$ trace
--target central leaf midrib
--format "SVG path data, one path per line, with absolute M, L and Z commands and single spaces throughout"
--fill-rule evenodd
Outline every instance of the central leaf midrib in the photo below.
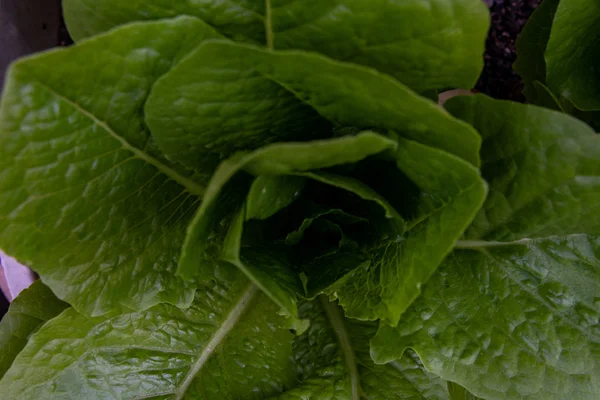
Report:
M 338 340 L 344 360 L 350 376 L 351 396 L 351 400 L 359 400 L 362 392 L 356 358 L 350 339 L 349 335 L 344 322 L 344 318 L 341 313 L 337 305 L 329 301 L 326 295 L 321 295 L 319 298 L 321 302 L 327 318 Z
M 41 82 L 36 82 L 53 96 L 70 105 L 87 118 L 91 120 L 96 125 L 100 127 L 114 139 L 118 141 L 124 149 L 134 154 L 135 157 L 144 161 L 153 166 L 161 172 L 178 183 L 191 193 L 199 197 L 204 195 L 205 189 L 202 185 L 182 175 L 178 172 L 131 144 L 123 137 L 113 130 L 106 122 L 102 121 L 92 113 L 84 108 L 76 102 L 56 92 L 52 88 Z
M 192 383 L 205 364 L 226 338 L 231 331 L 237 324 L 252 301 L 258 292 L 258 288 L 255 284 L 250 283 L 239 298 L 227 316 L 223 321 L 220 327 L 214 333 L 208 342 L 197 355 L 196 361 L 192 364 L 188 373 L 178 390 L 173 395 L 172 400 L 181 400 Z

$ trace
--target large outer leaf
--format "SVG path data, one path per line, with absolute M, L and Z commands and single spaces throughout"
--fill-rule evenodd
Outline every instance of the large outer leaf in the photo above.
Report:
M 305 129 L 304 136 L 314 136 L 313 117 L 306 117 L 306 103 L 327 119 L 340 125 L 369 129 L 376 128 L 395 131 L 402 136 L 436 148 L 441 148 L 478 166 L 479 135 L 468 125 L 453 118 L 435 103 L 419 96 L 394 79 L 364 67 L 335 61 L 317 54 L 295 51 L 274 52 L 251 46 L 222 41 L 213 41 L 202 45 L 158 81 L 146 105 L 146 120 L 158 144 L 169 157 L 194 168 L 200 152 L 209 146 L 211 151 L 227 151 L 234 144 L 256 146 L 260 138 L 280 138 Z
M 35 281 L 31 286 L 20 293 L 11 304 L 7 313 L 5 314 L 0 323 L 0 378 L 4 375 L 17 355 L 25 346 L 30 335 L 38 329 L 47 321 L 53 318 L 62 312 L 68 305 L 56 298 L 49 288 L 39 281 Z
M 372 253 L 371 266 L 355 269 L 326 291 L 339 299 L 348 316 L 361 319 L 378 319 L 395 326 L 400 316 L 420 293 L 421 286 L 428 280 L 471 222 L 485 197 L 486 186 L 479 175 L 479 171 L 464 161 L 447 153 L 407 140 L 400 140 L 395 155 L 398 167 L 420 188 L 420 204 L 429 204 L 431 207 L 422 207 L 421 212 L 412 223 L 413 227 L 403 235 L 399 232 L 382 239 Z
M 600 296 L 600 240 L 593 236 L 579 235 L 578 232 L 598 233 L 600 157 L 599 143 L 589 127 L 570 116 L 533 106 L 520 105 L 476 96 L 453 99 L 449 105 L 454 113 L 471 122 L 479 129 L 484 139 L 482 150 L 483 174 L 490 186 L 490 194 L 480 214 L 467 234 L 471 240 L 458 241 L 458 247 L 468 249 L 453 252 L 424 289 L 423 293 L 405 314 L 397 328 L 382 325 L 372 344 L 372 353 L 377 362 L 383 362 L 398 357 L 407 346 L 415 349 L 428 369 L 446 379 L 455 381 L 476 395 L 488 399 L 594 399 L 600 397 Z
M 568 99 L 578 108 L 582 110 L 600 110 L 600 32 L 598 28 L 600 21 L 600 3 L 595 0 L 561 0 L 557 8 L 546 52 L 547 72 L 547 84 L 553 92 Z
M 48 323 L 34 335 L 0 383 L 0 391 L 5 400 L 82 399 L 154 399 L 158 400 L 203 399 L 262 399 L 282 391 L 294 382 L 294 369 L 290 361 L 293 335 L 287 330 L 278 328 L 277 307 L 246 279 L 234 272 L 232 281 L 219 278 L 202 284 L 191 307 L 184 311 L 169 305 L 159 305 L 142 312 L 132 312 L 110 317 L 87 318 L 71 308 Z
M 150 1 L 142 0 L 62 0 L 63 10 L 69 32 L 75 41 L 90 37 L 109 30 L 120 25 L 135 21 L 155 20 L 174 17 L 180 15 L 187 15 L 199 18 L 214 27 L 225 35 L 236 40 L 264 43 L 265 35 L 264 17 L 265 11 L 265 0 L 227 0 L 223 1 L 207 0 L 154 0 Z
M 309 318 L 311 323 L 308 330 L 294 340 L 294 357 L 299 369 L 300 381 L 297 387 L 278 397 L 277 400 L 327 400 L 390 399 L 439 400 L 450 399 L 443 380 L 425 371 L 416 357 L 411 353 L 407 353 L 401 359 L 386 365 L 375 365 L 369 354 L 369 340 L 375 332 L 374 324 L 344 319 L 340 309 L 335 305 L 326 301 L 316 301 L 300 305 L 300 315 L 304 318 Z
M 348 136 L 334 139 L 301 143 L 283 143 L 270 145 L 248 154 L 240 154 L 222 163 L 215 173 L 209 185 L 203 202 L 188 229 L 179 265 L 178 274 L 189 280 L 195 277 L 201 279 L 211 275 L 215 261 L 223 257 L 223 252 L 228 251 L 227 260 L 238 265 L 278 304 L 292 315 L 297 314 L 295 294 L 300 286 L 296 273 L 286 266 L 289 262 L 273 263 L 267 268 L 261 263 L 242 264 L 239 253 L 240 239 L 245 213 L 242 213 L 230 234 L 230 242 L 223 243 L 232 215 L 237 214 L 242 207 L 250 185 L 244 170 L 249 171 L 257 175 L 293 175 L 316 169 L 360 161 L 365 157 L 395 148 L 396 142 L 381 135 L 367 131 L 354 136 Z M 254 261 L 270 259 L 270 255 L 257 256 Z M 358 188 L 364 187 L 366 193 L 368 188 L 357 183 Z M 367 195 L 376 196 L 371 189 Z M 386 200 L 373 197 L 381 202 Z
M 453 114 L 473 124 L 483 137 L 482 154 L 482 175 L 490 185 L 490 192 L 483 208 L 467 232 L 467 237 L 471 239 L 502 240 L 514 240 L 526 237 L 539 237 L 575 233 L 600 234 L 600 142 L 592 129 L 576 119 L 561 113 L 533 106 L 525 106 L 517 103 L 494 100 L 482 95 L 451 99 L 446 105 Z
M 81 312 L 98 315 L 123 305 L 134 308 L 146 308 L 163 301 L 183 306 L 191 302 L 194 290 L 173 274 L 187 223 L 204 188 L 158 156 L 143 122 L 142 106 L 154 81 L 199 42 L 218 35 L 199 20 L 186 17 L 167 21 L 132 24 L 68 49 L 49 52 L 17 62 L 9 71 L 0 113 L 0 248 L 35 270 L 60 298 L 68 301 Z
M 484 44 L 489 21 L 486 7 L 478 0 L 293 0 L 230 0 L 219 2 L 208 0 L 160 1 L 82 0 L 63 0 L 65 14 L 70 33 L 76 40 L 96 34 L 130 21 L 166 18 L 182 14 L 199 17 L 233 40 L 265 44 L 280 49 L 301 49 L 320 52 L 333 58 L 369 66 L 391 75 L 418 91 L 450 87 L 472 87 L 482 69 Z
M 275 49 L 301 49 L 319 52 L 336 59 L 372 67 L 394 77 L 416 91 L 454 87 L 472 88 L 483 67 L 483 54 L 485 39 L 489 23 L 489 13 L 484 4 L 477 0 L 306 0 L 271 0 L 272 8 L 273 41 Z
M 448 380 L 457 381 L 476 395 L 486 399 L 597 399 L 600 395 L 600 264 L 600 239 L 583 235 L 572 235 L 497 245 L 483 243 L 474 250 L 455 251 L 426 286 L 422 297 L 415 301 L 397 328 L 382 327 L 373 341 L 373 355 L 377 362 L 385 362 L 400 356 L 406 347 L 415 349 L 428 370 Z

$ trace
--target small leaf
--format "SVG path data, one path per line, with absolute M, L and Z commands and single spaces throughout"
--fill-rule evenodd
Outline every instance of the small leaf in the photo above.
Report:
M 47 321 L 53 318 L 62 312 L 68 305 L 56 298 L 49 288 L 38 280 L 18 295 L 10 305 L 8 312 L 4 315 L 0 324 L 0 379 L 4 375 L 11 365 L 14 359 L 25 346 L 31 334 L 37 330 Z
M 276 176 L 264 175 L 256 178 L 251 185 L 247 200 L 246 219 L 266 219 L 273 215 L 293 202 L 300 194 L 306 183 L 306 179 L 301 177 L 285 176 Z

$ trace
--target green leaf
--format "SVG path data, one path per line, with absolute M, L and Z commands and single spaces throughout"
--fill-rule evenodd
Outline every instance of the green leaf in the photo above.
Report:
M 319 207 L 315 205 L 313 209 L 309 211 L 307 215 L 303 220 L 299 228 L 287 234 L 286 239 L 286 243 L 293 245 L 297 244 L 301 241 L 305 234 L 306 230 L 310 228 L 312 224 L 322 218 L 328 217 L 335 220 L 338 219 L 350 224 L 359 223 L 365 223 L 369 222 L 366 218 L 355 216 L 347 213 L 340 209 Z
M 143 0 L 131 0 L 126 2 L 118 0 L 62 0 L 65 20 L 70 34 L 76 42 L 109 30 L 123 24 L 135 21 L 157 20 L 182 15 L 193 16 L 203 20 L 223 34 L 236 40 L 263 43 L 265 38 L 264 16 L 265 12 L 265 0 L 227 0 L 223 2 L 216 2 L 212 0 L 154 0 L 150 2 Z
M 165 161 L 156 150 L 144 122 L 143 105 L 154 82 L 200 41 L 218 35 L 198 19 L 182 17 L 172 20 L 132 24 L 89 40 L 77 46 L 45 53 L 15 63 L 8 74 L 0 114 L 0 246 L 8 253 L 35 270 L 58 297 L 67 301 L 84 314 L 100 315 L 123 305 L 136 309 L 144 309 L 160 302 L 168 302 L 181 306 L 190 305 L 194 289 L 173 274 L 187 224 L 204 190 L 202 183 L 186 171 Z
M 364 199 L 377 202 L 391 219 L 392 215 L 400 220 L 396 223 L 402 226 L 402 219 L 385 200 L 381 198 L 371 189 L 355 180 L 321 172 L 302 172 L 335 165 L 350 163 L 395 147 L 396 142 L 380 135 L 366 131 L 356 135 L 327 140 L 302 143 L 284 143 L 270 145 L 248 154 L 235 156 L 221 164 L 208 187 L 204 201 L 189 227 L 180 262 L 178 273 L 188 280 L 208 278 L 219 259 L 235 265 L 243 271 L 276 303 L 292 316 L 297 316 L 296 295 L 302 292 L 302 283 L 294 266 L 298 266 L 287 251 L 273 244 L 269 247 L 251 247 L 242 252 L 243 221 L 247 218 L 244 210 L 240 211 L 249 186 L 246 170 L 256 175 L 273 174 L 301 175 L 351 192 Z
M 39 281 L 36 281 L 28 288 L 19 294 L 11 304 L 7 312 L 3 317 L 0 323 L 0 378 L 2 378 L 11 365 L 14 359 L 25 346 L 30 335 L 37 330 L 47 321 L 53 318 L 62 312 L 67 306 L 67 304 L 57 299 L 50 289 Z
M 306 179 L 301 177 L 285 176 L 276 176 L 264 175 L 256 178 L 251 185 L 247 198 L 247 202 L 246 219 L 266 219 L 292 203 L 301 193 L 306 183 Z
M 6 400 L 49 399 L 135 399 L 146 398 L 170 400 L 205 398 L 214 399 L 228 399 L 235 398 L 262 399 L 281 392 L 294 383 L 294 369 L 291 361 L 293 336 L 288 330 L 277 327 L 281 318 L 277 316 L 277 307 L 246 279 L 234 271 L 234 280 L 229 281 L 218 277 L 201 285 L 190 308 L 183 310 L 164 304 L 142 311 L 90 319 L 70 309 L 48 323 L 34 335 L 0 383 L 0 391 Z
M 490 188 L 488 197 L 482 209 L 465 236 L 470 239 L 499 240 L 505 241 L 516 240 L 526 237 L 540 237 L 578 233 L 600 234 L 600 142 L 591 128 L 580 121 L 567 115 L 538 107 L 490 99 L 482 95 L 453 98 L 446 106 L 455 115 L 472 124 L 482 135 L 482 174 Z
M 466 242 L 459 245 L 470 250 L 455 251 L 425 287 L 423 295 L 415 301 L 396 329 L 383 325 L 373 340 L 372 354 L 377 362 L 386 362 L 401 356 L 406 348 L 415 349 L 428 370 L 444 379 L 457 382 L 475 395 L 487 399 L 596 399 L 600 394 L 600 286 L 600 238 L 584 235 L 570 235 L 536 239 L 525 239 L 515 242 Z
M 216 171 L 208 187 L 202 204 L 189 227 L 177 273 L 188 280 L 196 277 L 210 276 L 214 261 L 221 256 L 222 241 L 226 234 L 229 222 L 223 222 L 238 212 L 244 202 L 250 186 L 248 175 L 243 173 L 244 169 L 256 175 L 295 175 L 306 171 L 359 161 L 368 156 L 392 149 L 397 145 L 394 141 L 376 133 L 367 131 L 354 136 L 347 136 L 335 139 L 300 143 L 283 143 L 270 145 L 248 154 L 239 154 L 223 162 Z
M 377 325 L 346 319 L 339 308 L 321 297 L 320 301 L 308 302 L 303 303 L 300 308 L 301 316 L 310 319 L 311 323 L 309 329 L 294 340 L 294 358 L 298 367 L 300 378 L 298 386 L 276 398 L 280 400 L 356 400 L 360 398 L 377 399 L 387 399 L 444 400 L 449 398 L 444 381 L 424 370 L 417 357 L 409 352 L 401 359 L 386 365 L 375 365 L 369 356 L 369 340 L 375 331 Z
M 436 148 L 441 148 L 478 166 L 479 135 L 468 125 L 453 118 L 435 103 L 419 96 L 394 79 L 364 67 L 335 61 L 317 54 L 295 51 L 273 51 L 222 41 L 212 41 L 202 45 L 158 81 L 146 105 L 146 121 L 161 148 L 170 158 L 196 169 L 200 154 L 208 151 L 230 153 L 234 147 L 244 146 L 254 148 L 268 141 L 298 136 L 308 140 L 324 132 L 323 125 L 307 110 L 307 104 L 328 120 L 341 125 L 369 129 L 391 130 L 402 136 Z
M 369 66 L 391 75 L 415 90 L 420 91 L 450 87 L 472 88 L 481 71 L 485 39 L 489 23 L 488 10 L 479 0 L 453 0 L 435 1 L 407 0 L 401 1 L 371 0 L 367 2 L 363 0 L 230 0 L 222 2 L 185 0 L 176 2 L 162 0 L 150 2 L 137 0 L 126 2 L 114 0 L 64 0 L 64 8 L 69 31 L 76 40 L 99 33 L 129 21 L 165 18 L 185 14 L 201 18 L 224 35 L 238 41 L 261 43 L 277 49 L 300 49 L 318 52 L 339 60 Z
M 293 268 L 293 261 L 288 251 L 273 244 L 268 247 L 259 247 L 255 246 L 242 248 L 243 224 L 246 216 L 243 209 L 232 221 L 224 241 L 222 253 L 219 258 L 234 265 L 242 271 L 265 293 L 291 317 L 298 316 L 296 294 L 302 291 L 301 281 Z
M 238 63 L 219 53 L 202 55 L 196 50 L 193 56 L 188 56 L 157 81 L 145 105 L 146 121 L 159 147 L 168 158 L 197 171 L 213 171 L 221 159 L 226 158 L 238 151 L 255 149 L 272 142 L 295 140 L 308 140 L 327 135 L 331 132 L 330 123 L 319 116 L 313 109 L 300 103 L 292 93 L 252 69 L 238 67 Z
M 458 241 L 456 249 L 425 286 L 423 293 L 403 316 L 396 329 L 382 324 L 372 344 L 372 353 L 376 362 L 385 362 L 401 355 L 406 348 L 414 348 L 428 370 L 462 386 L 475 395 L 487 399 L 560 399 L 565 398 L 592 399 L 600 395 L 600 376 L 596 367 L 600 360 L 600 299 L 597 295 L 600 283 L 600 239 L 578 233 L 596 234 L 598 227 L 598 187 L 600 172 L 600 145 L 589 127 L 572 117 L 543 108 L 489 99 L 483 95 L 451 99 L 449 106 L 453 113 L 474 124 L 484 139 L 482 149 L 482 174 L 489 184 L 490 192 L 482 210 L 465 236 L 470 240 Z
M 427 204 L 410 224 L 411 228 L 404 234 L 393 229 L 380 239 L 371 251 L 371 263 L 365 268 L 356 268 L 326 291 L 338 299 L 349 317 L 372 320 L 378 319 L 395 326 L 401 315 L 420 293 L 421 286 L 428 280 L 471 222 L 485 198 L 486 187 L 477 169 L 460 159 L 442 151 L 407 140 L 400 140 L 395 155 L 397 165 L 420 189 L 421 205 Z
M 483 67 L 484 42 L 489 24 L 489 14 L 485 5 L 476 0 L 423 1 L 419 0 L 390 1 L 384 0 L 308 0 L 299 2 L 291 0 L 271 0 L 273 40 L 275 49 L 300 49 L 319 52 L 335 59 L 368 66 L 392 76 L 417 91 L 454 87 L 472 88 Z
M 473 395 L 461 386 L 453 382 L 448 382 L 448 392 L 449 390 L 451 400 L 477 400 L 480 399 Z
M 559 0 L 543 0 L 541 4 L 534 10 L 518 38 L 516 43 L 517 55 L 517 59 L 513 66 L 515 70 L 522 78 L 525 86 L 524 93 L 528 101 L 534 104 L 538 104 L 539 92 L 535 85 L 536 81 L 544 85 L 546 81 L 546 65 L 545 54 L 552 27 L 553 20 L 555 15 Z
M 559 100 L 545 85 L 538 81 L 533 81 L 531 91 L 533 92 L 534 100 L 530 101 L 530 103 L 557 111 L 566 112 L 564 103 L 565 101 L 563 98 L 562 104 Z M 571 106 L 571 112 L 573 111 Z
M 547 85 L 555 93 L 570 100 L 578 109 L 586 111 L 593 110 L 600 110 L 600 34 L 597 27 L 600 23 L 600 3 L 594 0 L 562 0 L 558 5 L 546 51 L 547 73 Z
M 381 196 L 375 191 L 365 184 L 358 180 L 345 176 L 321 171 L 319 172 L 310 172 L 300 173 L 299 175 L 310 178 L 314 180 L 325 184 L 334 187 L 353 193 L 360 198 L 364 200 L 371 201 L 378 204 L 385 212 L 385 217 L 389 219 L 393 219 L 399 230 L 403 231 L 404 226 L 403 221 L 403 217 L 388 203 L 386 199 Z

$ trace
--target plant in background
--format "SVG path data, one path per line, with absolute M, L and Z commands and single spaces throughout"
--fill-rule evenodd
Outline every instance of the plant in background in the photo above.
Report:
M 429 98 L 439 89 L 472 86 L 480 72 L 488 15 L 480 0 L 326 1 L 163 1 L 65 0 L 65 17 L 77 45 L 17 61 L 9 72 L 0 112 L 0 248 L 32 267 L 43 280 L 19 297 L 0 326 L 2 350 L 0 392 L 6 399 L 323 399 L 596 398 L 600 393 L 600 263 L 597 256 L 600 246 L 600 144 L 589 125 L 556 111 L 477 96 L 451 99 L 445 111 Z M 48 304 L 42 314 L 34 299 Z
M 522 77 L 525 83 L 525 95 L 530 103 L 539 105 L 569 113 L 591 124 L 596 130 L 600 130 L 600 74 L 597 63 L 600 59 L 600 34 L 596 28 L 600 22 L 600 6 L 597 2 L 582 0 L 545 0 L 533 13 L 517 43 L 518 58 L 514 68 Z

